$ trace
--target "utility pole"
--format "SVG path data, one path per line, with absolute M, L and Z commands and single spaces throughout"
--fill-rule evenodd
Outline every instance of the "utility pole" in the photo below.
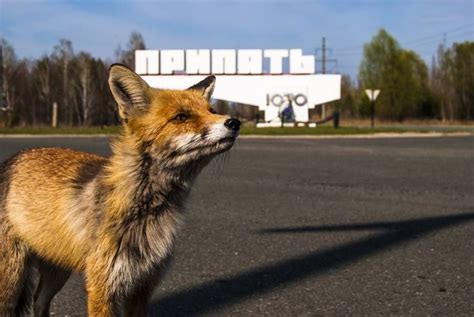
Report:
M 0 40 L 0 113 L 2 113 L 3 111 L 4 117 L 4 123 L 6 127 L 8 126 L 9 122 L 8 106 L 6 101 L 6 97 L 7 83 L 5 76 L 6 63 L 4 55 L 4 42 Z
M 4 100 L 4 78 L 3 51 L 3 43 L 0 43 L 0 90 L 0 109 L 3 109 L 4 105 L 5 107 Z
M 324 36 L 322 39 L 322 74 L 325 74 L 326 72 L 326 40 Z M 326 117 L 326 108 L 325 104 L 322 104 L 321 113 L 322 120 L 324 120 Z
M 325 74 L 326 72 L 326 40 L 324 36 L 322 39 L 322 74 Z
M 322 39 L 322 43 L 321 47 L 316 49 L 316 56 L 319 50 L 320 52 L 321 50 L 321 72 L 322 74 L 326 74 L 326 64 L 329 63 L 337 63 L 337 59 L 328 59 L 327 56 L 327 51 L 332 51 L 326 47 L 326 39 L 324 36 Z M 326 118 L 326 109 L 325 104 L 321 104 L 321 116 L 323 120 Z
M 66 47 L 63 47 L 63 99 L 63 103 L 62 107 L 68 112 L 69 125 L 72 126 L 72 120 L 73 114 L 68 104 L 68 63 L 69 65 L 68 56 L 68 52 Z
M 57 128 L 58 116 L 58 107 L 57 102 L 55 102 L 53 103 L 52 120 L 52 126 L 53 128 Z

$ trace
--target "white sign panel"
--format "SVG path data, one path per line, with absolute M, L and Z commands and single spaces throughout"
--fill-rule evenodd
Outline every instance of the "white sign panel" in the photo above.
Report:
M 367 95 L 368 96 L 370 101 L 375 101 L 377 98 L 380 92 L 380 90 L 376 90 L 366 89 L 365 91 Z
M 340 99 L 341 75 L 315 75 L 315 59 L 313 55 L 304 55 L 302 49 L 270 49 L 266 50 L 252 49 L 239 50 L 225 49 L 212 50 L 200 49 L 198 50 L 136 50 L 136 72 L 141 75 L 152 87 L 172 89 L 184 89 L 193 85 L 203 79 L 209 74 L 215 74 L 217 78 L 216 86 L 213 94 L 214 98 L 256 106 L 265 111 L 265 121 L 279 121 L 281 111 L 291 103 L 296 122 L 308 122 L 308 110 L 313 108 L 317 105 Z M 263 61 L 268 58 L 269 69 L 267 74 L 263 73 Z M 284 59 L 288 59 L 289 74 L 283 74 Z

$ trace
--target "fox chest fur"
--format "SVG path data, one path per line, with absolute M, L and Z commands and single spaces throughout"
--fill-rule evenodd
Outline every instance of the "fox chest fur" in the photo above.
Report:
M 128 182 L 127 194 L 123 192 L 123 184 L 117 188 L 103 188 L 105 192 L 97 191 L 100 196 L 97 200 L 95 208 L 106 209 L 111 205 L 107 200 L 111 198 L 117 203 L 117 195 L 131 195 L 130 199 L 124 199 L 125 206 L 118 206 L 118 210 L 112 213 L 105 212 L 99 228 L 100 241 L 110 241 L 110 245 L 105 247 L 98 252 L 116 252 L 112 256 L 108 257 L 111 261 L 106 283 L 119 292 L 134 291 L 129 289 L 129 285 L 139 285 L 146 282 L 162 271 L 171 255 L 175 237 L 180 225 L 184 201 L 189 191 L 189 186 L 193 179 L 195 173 L 191 171 L 180 171 L 163 169 L 148 156 L 144 155 L 137 164 L 138 168 L 134 173 L 134 179 Z M 120 213 L 122 208 L 126 216 L 115 217 L 116 212 Z M 113 192 L 118 189 L 118 193 Z M 104 238 L 110 236 L 110 239 Z

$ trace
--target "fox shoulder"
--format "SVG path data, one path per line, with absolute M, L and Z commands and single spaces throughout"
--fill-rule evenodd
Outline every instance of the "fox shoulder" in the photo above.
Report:
M 20 181 L 25 185 L 35 183 L 40 186 L 42 182 L 47 183 L 51 181 L 69 183 L 73 185 L 82 185 L 93 178 L 99 173 L 106 161 L 105 158 L 97 155 L 63 148 L 38 148 L 20 152 L 13 158 L 7 167 L 12 181 Z

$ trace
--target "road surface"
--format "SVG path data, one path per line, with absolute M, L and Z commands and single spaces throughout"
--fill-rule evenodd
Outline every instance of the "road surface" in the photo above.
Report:
M 208 167 L 198 180 L 190 198 L 185 224 L 177 244 L 175 260 L 164 281 L 158 286 L 151 315 L 168 316 L 187 315 L 238 316 L 308 316 L 381 315 L 416 316 L 428 315 L 451 316 L 474 316 L 474 137 L 441 137 L 436 138 L 344 139 L 317 140 L 307 139 L 241 140 L 226 158 Z M 65 146 L 106 155 L 111 154 L 105 138 L 6 138 L 0 140 L 0 160 L 23 148 L 43 146 Z M 54 300 L 52 307 L 55 316 L 85 316 L 86 299 L 81 276 L 76 274 Z

